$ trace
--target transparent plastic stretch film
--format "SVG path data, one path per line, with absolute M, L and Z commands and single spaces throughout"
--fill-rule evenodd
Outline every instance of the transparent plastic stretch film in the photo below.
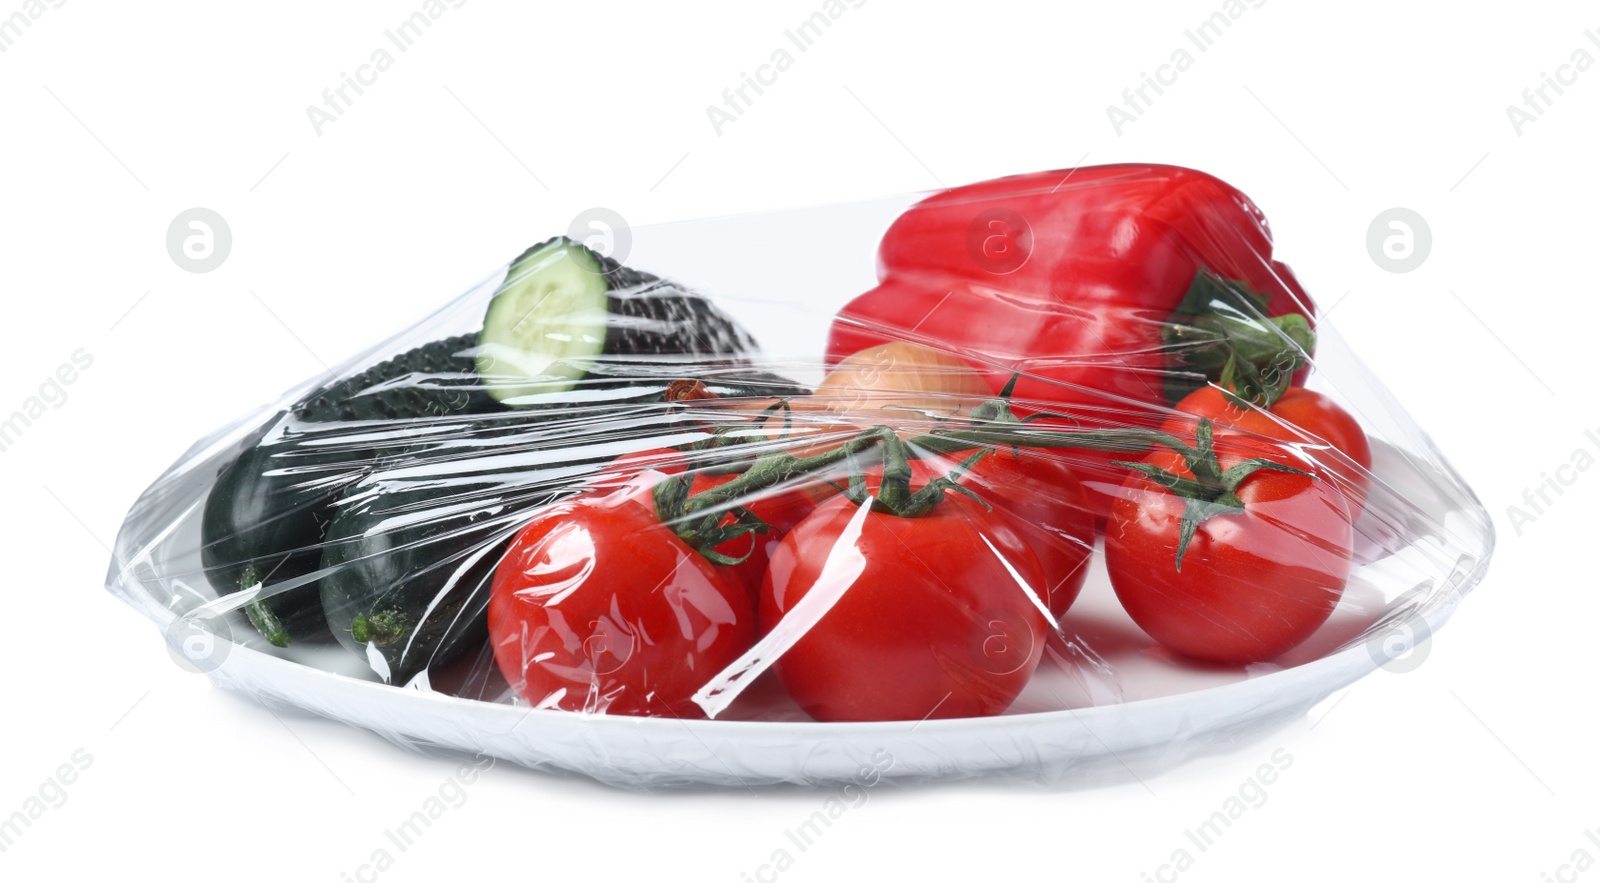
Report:
M 621 230 L 582 243 L 560 236 L 540 242 L 421 322 L 192 445 L 132 506 L 117 540 L 107 584 L 218 685 L 364 727 L 408 748 L 483 754 L 627 787 L 983 778 L 1078 784 L 1144 775 L 1271 730 L 1427 639 L 1485 572 L 1494 541 L 1487 513 L 1422 432 L 1346 346 L 1278 255 L 1264 215 L 1242 193 L 1206 174 L 1172 167 L 1124 165 L 1029 174 L 905 198 Z

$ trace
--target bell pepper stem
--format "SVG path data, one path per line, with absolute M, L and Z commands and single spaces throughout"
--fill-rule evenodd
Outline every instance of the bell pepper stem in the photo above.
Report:
M 1316 345 L 1316 335 L 1308 320 L 1297 312 L 1268 317 L 1269 297 L 1252 290 L 1242 281 L 1225 279 L 1202 268 L 1196 275 L 1182 303 L 1169 318 L 1162 334 L 1175 368 L 1167 380 L 1167 399 L 1175 404 L 1188 393 L 1210 382 L 1217 385 L 1239 400 L 1269 408 L 1289 387 L 1296 372 L 1306 364 Z

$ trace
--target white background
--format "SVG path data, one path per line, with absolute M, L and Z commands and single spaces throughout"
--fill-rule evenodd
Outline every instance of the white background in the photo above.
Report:
M 0 816 L 19 808 L 79 748 L 94 762 L 0 859 L 0 878 L 37 881 L 126 871 L 149 862 L 174 877 L 344 881 L 454 769 L 322 719 L 275 716 L 174 666 L 156 630 L 102 590 L 109 545 L 134 497 L 195 438 L 408 323 L 592 205 L 613 207 L 634 224 L 863 198 L 1087 162 L 1158 161 L 1202 167 L 1249 192 L 1272 219 L 1282 255 L 1482 497 L 1501 534 L 1492 570 L 1411 674 L 1374 673 L 1269 739 L 1141 783 L 1080 792 L 963 785 L 875 789 L 782 875 L 792 881 L 912 876 L 1143 881 L 1277 749 L 1294 764 L 1181 879 L 1591 879 L 1568 864 L 1600 823 L 1593 735 L 1597 470 L 1584 473 L 1536 520 L 1513 528 L 1507 510 L 1600 431 L 1594 376 L 1598 71 L 1587 71 L 1518 135 L 1505 109 L 1571 56 L 1600 17 L 1578 2 L 1471 13 L 1428 4 L 1270 2 L 1251 8 L 1136 121 L 1114 132 L 1105 108 L 1169 57 L 1220 3 L 964 4 L 873 0 L 851 8 L 734 123 L 716 132 L 705 114 L 821 3 L 460 5 L 446 13 L 320 136 L 305 114 L 421 3 L 68 3 L 44 11 L 0 56 L 0 251 L 4 296 L 0 413 L 16 407 L 80 347 L 94 364 L 0 459 L 6 497 Z M 518 878 L 744 880 L 827 795 L 808 790 L 642 795 L 501 767 L 489 773 L 380 880 L 467 879 L 494 868 Z M 1433 229 L 1434 250 L 1420 270 L 1397 276 L 1377 267 L 1364 244 L 1369 222 L 1392 205 L 1418 210 Z M 165 251 L 167 224 L 191 205 L 218 210 L 233 229 L 233 253 L 214 273 L 188 274 Z

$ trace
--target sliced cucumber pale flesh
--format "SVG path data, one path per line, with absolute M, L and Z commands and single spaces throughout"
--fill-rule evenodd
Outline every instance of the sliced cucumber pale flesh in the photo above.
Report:
M 532 247 L 514 262 L 488 309 L 478 348 L 478 369 L 491 394 L 506 404 L 527 405 L 570 391 L 582 383 L 601 388 L 694 375 L 711 367 L 732 367 L 736 358 L 754 353 L 758 347 L 751 335 L 704 297 L 601 256 L 563 236 Z
M 587 374 L 588 366 L 604 352 L 607 328 L 608 283 L 601 264 L 589 250 L 569 240 L 558 239 L 529 250 L 511 265 L 506 279 L 491 301 L 479 340 L 477 363 L 479 375 L 489 381 L 490 393 L 500 401 L 543 393 L 560 393 L 571 389 Z

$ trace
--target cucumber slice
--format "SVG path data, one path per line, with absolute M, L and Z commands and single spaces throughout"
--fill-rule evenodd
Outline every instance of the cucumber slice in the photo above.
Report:
M 493 397 L 510 405 L 529 404 L 568 392 L 587 382 L 598 387 L 625 386 L 645 378 L 658 380 L 694 366 L 695 370 L 734 365 L 729 359 L 754 353 L 757 348 L 751 335 L 702 296 L 619 264 L 564 236 L 532 247 L 514 262 L 488 308 L 477 352 L 477 368 Z
M 608 283 L 602 265 L 588 249 L 566 240 L 555 240 L 527 251 L 511 265 L 506 279 L 491 301 L 479 340 L 477 363 L 480 376 L 496 378 L 489 391 L 500 401 L 542 393 L 557 393 L 569 390 L 587 373 L 587 365 L 603 353 L 606 340 Z M 511 377 L 525 382 L 506 382 Z

